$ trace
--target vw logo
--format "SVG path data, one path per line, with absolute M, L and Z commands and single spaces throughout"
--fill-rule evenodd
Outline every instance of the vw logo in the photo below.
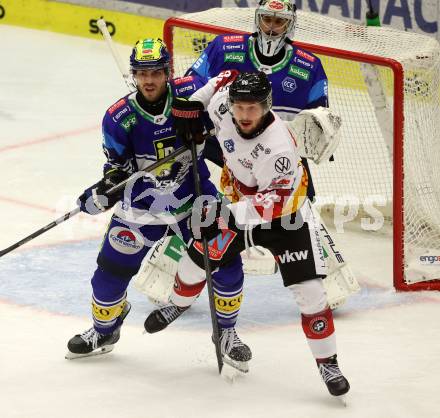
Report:
M 289 159 L 285 157 L 281 157 L 277 159 L 275 163 L 275 170 L 279 173 L 283 174 L 287 173 L 290 170 L 291 164 Z

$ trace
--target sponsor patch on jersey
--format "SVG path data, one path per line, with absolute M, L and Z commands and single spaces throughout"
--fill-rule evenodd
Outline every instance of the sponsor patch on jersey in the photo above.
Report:
M 115 226 L 108 233 L 108 240 L 113 249 L 123 254 L 131 255 L 137 253 L 142 250 L 144 246 L 142 237 L 138 233 L 133 231 L 126 227 Z
M 229 140 L 225 140 L 223 144 L 227 151 L 227 152 L 231 153 L 235 151 L 235 147 L 234 143 L 232 139 L 227 139 Z
M 154 147 L 157 159 L 161 159 L 167 156 L 174 151 L 175 141 L 176 143 L 176 139 L 175 135 L 170 137 L 162 138 L 153 142 Z
M 296 90 L 297 86 L 295 79 L 291 77 L 285 77 L 282 82 L 282 90 L 288 93 L 292 93 Z
M 228 111 L 228 109 L 225 105 L 225 104 L 222 103 L 219 107 L 218 109 L 220 114 L 223 115 Z
M 128 106 L 123 107 L 122 109 L 117 111 L 117 112 L 113 117 L 112 115 L 112 120 L 116 123 L 125 115 L 130 111 L 130 106 L 126 105 Z
M 297 64 L 301 65 L 307 68 L 313 69 L 314 68 L 314 64 L 301 58 L 297 56 L 296 55 L 293 59 L 293 61 Z
M 220 234 L 208 242 L 208 246 L 209 258 L 216 261 L 221 260 L 221 259 L 238 233 L 230 230 L 222 230 Z M 193 241 L 193 246 L 200 254 L 204 254 L 202 241 Z
M 108 110 L 109 114 L 111 115 L 118 109 L 126 104 L 126 100 L 124 98 L 122 99 L 121 99 L 110 107 Z
M 258 143 L 251 152 L 251 156 L 255 159 L 258 159 L 260 154 L 260 152 L 264 152 L 264 154 L 270 154 L 271 152 L 270 148 L 265 148 L 262 144 Z
M 286 157 L 281 157 L 276 160 L 275 163 L 275 171 L 278 173 L 282 174 L 286 174 L 289 172 L 291 164 L 290 165 L 290 160 Z
M 269 189 L 290 189 L 291 185 L 294 181 L 291 180 L 293 179 L 287 178 L 282 178 L 280 179 L 273 179 L 270 185 L 269 184 Z
M 245 53 L 243 52 L 231 52 L 229 53 L 225 53 L 224 56 L 224 62 L 233 62 L 244 63 L 245 59 Z
M 238 161 L 244 167 L 248 169 L 252 169 L 253 168 L 253 164 L 252 161 L 251 161 L 246 158 L 242 158 L 244 159 L 239 158 Z
M 223 42 L 227 43 L 234 42 L 243 42 L 244 40 L 244 36 L 242 35 L 226 35 L 224 36 L 223 37 Z
M 275 257 L 277 261 L 278 262 L 282 264 L 294 262 L 308 259 L 308 250 L 297 251 L 293 251 L 285 250 L 284 254 L 280 254 Z
M 244 51 L 245 45 L 243 44 L 226 44 L 224 45 L 223 45 L 222 49 L 226 51 L 235 51 L 239 50 Z
M 299 67 L 295 65 L 291 64 L 289 68 L 289 69 L 288 73 L 293 76 L 297 78 L 299 78 L 303 80 L 308 81 L 310 77 L 310 71 L 307 70 Z
M 195 86 L 194 84 L 190 84 L 192 85 L 184 86 L 182 87 L 177 89 L 177 94 L 179 95 L 191 93 L 193 91 L 195 91 Z
M 315 62 L 316 58 L 310 54 L 300 49 L 297 49 L 296 54 L 297 55 L 311 62 Z
M 187 77 L 182 77 L 174 79 L 174 84 L 177 86 L 184 83 L 188 82 L 192 82 L 194 79 L 194 77 L 192 76 L 185 76 Z
M 137 123 L 137 120 L 135 114 L 130 114 L 121 121 L 120 126 L 127 132 L 129 132 L 133 126 L 134 127 Z
M 277 159 L 275 163 L 275 170 L 279 173 L 283 174 L 287 174 L 289 172 L 291 165 L 290 159 L 286 157 L 281 157 Z

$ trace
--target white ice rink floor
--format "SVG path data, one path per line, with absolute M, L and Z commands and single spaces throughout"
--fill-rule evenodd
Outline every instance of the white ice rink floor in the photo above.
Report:
M 250 373 L 231 384 L 218 376 L 213 346 L 210 340 L 210 322 L 206 293 L 182 319 L 161 334 L 144 336 L 142 323 L 153 306 L 132 287 L 128 295 L 134 307 L 123 328 L 121 340 L 110 355 L 72 361 L 64 360 L 67 339 L 89 327 L 90 279 L 108 214 L 95 217 L 79 215 L 0 259 L 0 418 L 102 418 L 121 416 L 129 418 L 256 417 L 341 418 L 434 418 L 440 416 L 440 297 L 439 292 L 395 293 L 391 284 L 391 241 L 382 235 L 346 233 L 335 235 L 362 286 L 362 291 L 335 313 L 340 365 L 352 385 L 346 409 L 328 395 L 306 344 L 301 327 L 299 313 L 278 276 L 248 278 L 238 330 L 242 338 L 254 350 Z M 1 172 L 0 205 L 1 225 L 0 248 L 5 248 L 71 209 L 82 190 L 99 179 L 104 158 L 101 151 L 100 121 L 106 109 L 127 91 L 103 42 L 1 25 L 0 30 L 0 150 Z M 120 48 L 128 60 L 129 48 Z

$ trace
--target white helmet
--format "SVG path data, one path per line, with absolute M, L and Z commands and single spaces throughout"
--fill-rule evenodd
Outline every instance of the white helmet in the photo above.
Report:
M 293 39 L 294 32 L 296 24 L 296 6 L 289 0 L 260 0 L 259 5 L 255 11 L 254 30 L 257 34 L 257 41 L 260 52 L 265 56 L 271 57 L 277 53 L 283 48 L 286 38 Z M 275 25 L 279 26 L 277 31 L 276 29 Z

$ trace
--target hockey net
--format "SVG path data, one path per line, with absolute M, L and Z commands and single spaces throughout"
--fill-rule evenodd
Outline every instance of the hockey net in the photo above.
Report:
M 319 203 L 347 204 L 374 218 L 371 206 L 379 210 L 393 226 L 393 273 L 394 287 L 400 290 L 440 289 L 440 133 L 440 47 L 435 39 L 421 35 L 385 28 L 360 26 L 316 14 L 299 11 L 294 43 L 320 56 L 329 80 L 329 95 L 331 107 L 341 114 L 343 121 L 341 144 L 335 153 L 335 162 L 311 167 Z M 181 76 L 193 64 L 209 41 L 219 34 L 253 32 L 254 8 L 218 8 L 169 19 L 164 26 L 164 38 L 172 53 L 173 76 Z

